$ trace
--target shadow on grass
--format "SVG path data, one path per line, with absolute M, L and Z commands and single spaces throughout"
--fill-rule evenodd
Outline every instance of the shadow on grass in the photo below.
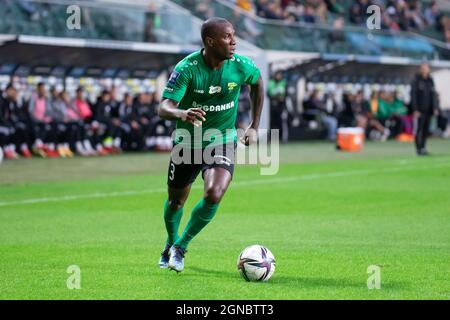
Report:
M 366 280 L 357 281 L 348 279 L 338 278 L 312 277 L 304 277 L 298 276 L 298 277 L 279 275 L 275 274 L 272 279 L 263 283 L 271 286 L 272 287 L 279 286 L 293 288 L 297 287 L 302 288 L 332 288 L 337 289 L 352 288 L 367 289 Z M 189 271 L 194 271 L 188 276 L 198 276 L 198 274 L 208 277 L 208 276 L 222 278 L 228 278 L 230 281 L 234 279 L 238 281 L 242 279 L 237 271 L 235 272 L 215 270 L 192 266 L 193 267 L 189 267 Z M 395 281 L 390 281 L 386 283 L 382 283 L 382 289 L 394 290 L 407 289 L 409 286 L 407 282 Z

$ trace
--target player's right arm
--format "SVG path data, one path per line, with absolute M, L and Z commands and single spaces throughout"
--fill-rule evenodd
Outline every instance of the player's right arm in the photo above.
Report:
M 180 102 L 184 96 L 191 80 L 192 74 L 187 66 L 187 61 L 183 60 L 177 64 L 177 65 L 173 71 L 166 85 L 162 98 L 163 98 L 158 109 L 158 114 L 162 119 L 171 120 L 179 120 L 192 123 L 195 126 L 199 126 L 200 121 L 205 121 L 204 115 L 206 114 L 202 109 L 198 108 L 182 109 L 178 108 Z
M 158 111 L 158 115 L 163 119 L 170 120 L 180 120 L 185 122 L 189 122 L 195 126 L 198 126 L 198 121 L 205 121 L 204 115 L 206 114 L 202 109 L 198 108 L 192 108 L 185 110 L 178 108 L 178 102 L 174 100 L 166 98 L 161 101 Z

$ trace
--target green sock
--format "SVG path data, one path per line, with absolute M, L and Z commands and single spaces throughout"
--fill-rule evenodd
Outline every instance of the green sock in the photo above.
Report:
M 203 199 L 197 203 L 192 212 L 192 214 L 185 229 L 184 230 L 182 236 L 174 243 L 184 249 L 186 249 L 190 241 L 211 221 L 215 214 L 218 208 L 219 204 L 209 204 Z
M 168 235 L 167 244 L 172 245 L 178 238 L 178 231 L 180 223 L 183 213 L 183 208 L 179 208 L 181 209 L 175 211 L 170 208 L 169 206 L 169 202 L 168 199 L 165 203 L 164 210 L 164 219 L 166 228 Z

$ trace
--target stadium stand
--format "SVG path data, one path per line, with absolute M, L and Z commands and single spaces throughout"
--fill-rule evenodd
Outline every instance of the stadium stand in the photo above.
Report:
M 285 93 L 276 113 L 273 101 L 264 109 L 263 128 L 276 127 L 282 131 L 282 141 L 326 138 L 333 140 L 338 126 L 359 126 L 364 128 L 368 137 L 375 140 L 411 136 L 410 83 L 419 64 L 426 59 L 438 77 L 437 87 L 449 82 L 450 38 L 449 8 L 439 1 L 299 0 L 268 1 L 264 0 L 205 0 L 141 1 L 101 0 L 80 2 L 82 27 L 74 30 L 67 28 L 67 8 L 74 3 L 64 0 L 0 0 L 0 88 L 2 92 L 2 128 L 0 142 L 7 159 L 30 156 L 32 152 L 39 156 L 71 156 L 71 152 L 83 156 L 113 154 L 126 150 L 169 150 L 168 137 L 174 128 L 157 117 L 154 110 L 168 74 L 179 59 L 201 46 L 199 28 L 202 20 L 212 16 L 222 16 L 234 24 L 239 37 L 238 50 L 256 59 L 266 83 L 277 73 L 282 75 Z M 448 135 L 447 124 L 450 96 L 442 89 L 440 95 L 442 111 L 433 131 L 443 136 Z M 378 4 L 382 11 L 381 30 L 368 30 L 365 24 L 367 6 Z M 245 105 L 247 91 L 243 88 L 237 126 L 244 127 L 249 118 L 249 107 Z M 43 103 L 37 101 L 39 90 L 46 91 L 47 119 L 33 113 Z

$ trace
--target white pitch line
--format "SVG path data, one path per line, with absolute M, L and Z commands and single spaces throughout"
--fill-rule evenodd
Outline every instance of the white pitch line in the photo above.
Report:
M 405 171 L 412 170 L 425 170 L 436 167 L 450 167 L 450 162 L 446 161 L 424 167 L 408 166 L 404 165 L 404 166 L 379 169 L 367 169 L 347 171 L 343 171 L 324 173 L 310 174 L 299 176 L 283 177 L 279 178 L 261 179 L 233 182 L 232 187 L 258 185 L 265 184 L 269 185 L 275 183 L 282 183 L 303 180 L 312 180 L 324 178 L 344 177 L 348 176 L 369 174 L 378 173 L 384 173 Z M 57 197 L 52 197 L 36 198 L 12 201 L 0 202 L 0 207 L 19 205 L 34 204 L 52 202 L 68 201 L 72 200 L 100 198 L 118 196 L 125 196 L 163 192 L 167 192 L 167 188 L 153 188 L 155 189 L 141 190 L 134 190 L 98 193 L 79 195 L 69 195 Z M 200 185 L 195 185 L 192 189 L 200 189 L 204 187 Z

